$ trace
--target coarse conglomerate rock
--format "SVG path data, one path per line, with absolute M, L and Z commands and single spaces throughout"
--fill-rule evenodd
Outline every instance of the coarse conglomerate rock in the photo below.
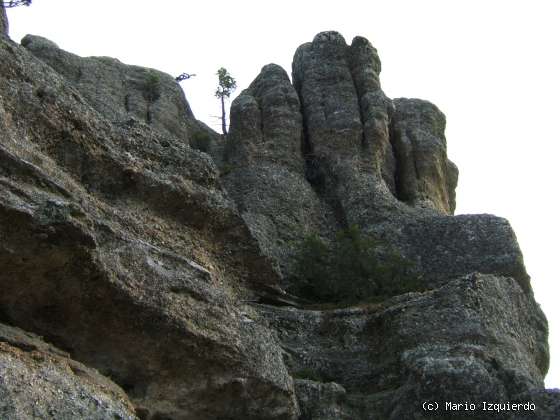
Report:
M 349 47 L 339 33 L 325 32 L 296 50 L 292 81 L 280 66 L 268 64 L 232 104 L 230 134 L 226 140 L 195 119 L 179 86 L 169 75 L 103 58 L 82 58 L 66 52 L 42 37 L 26 36 L 20 46 L 6 37 L 0 38 L 0 391 L 0 416 L 8 418 L 274 419 L 419 419 L 435 417 L 422 409 L 422 402 L 532 402 L 539 407 L 530 413 L 502 413 L 502 418 L 559 418 L 559 393 L 544 390 L 543 379 L 548 367 L 547 322 L 534 299 L 514 232 L 506 220 L 490 215 L 453 216 L 457 170 L 447 158 L 443 114 L 427 101 L 387 98 L 379 85 L 380 59 L 370 42 L 358 36 Z M 413 289 L 335 308 L 298 294 L 297 244 L 310 235 L 336 241 L 336 232 L 354 225 L 411 263 L 417 283 Z M 501 418 L 495 412 L 435 412 L 441 418 Z M 192 148 L 193 140 L 207 139 L 209 147 Z
M 146 122 L 158 131 L 188 142 L 194 133 L 201 131 L 212 134 L 207 126 L 195 119 L 183 92 L 173 77 L 165 73 L 152 69 L 124 64 L 115 58 L 105 57 L 80 57 L 59 48 L 55 43 L 39 36 L 27 35 L 20 41 L 23 46 L 54 69 L 65 78 L 65 81 L 77 88 L 90 105 L 109 120 L 122 122 L 134 119 Z M 51 94 L 47 90 L 46 95 Z
M 0 319 L 41 336 L 71 354 L 72 358 L 97 369 L 123 388 L 143 418 L 217 418 L 231 415 L 237 418 L 293 418 L 298 412 L 292 380 L 281 358 L 281 349 L 270 330 L 252 320 L 239 305 L 239 299 L 249 300 L 259 290 L 275 285 L 275 275 L 233 204 L 219 186 L 218 174 L 209 156 L 192 149 L 184 141 L 137 120 L 123 124 L 106 118 L 67 80 L 23 48 L 3 39 L 0 48 L 0 160 L 0 267 Z
M 301 148 L 303 129 L 299 98 L 286 73 L 281 67 L 271 64 L 264 67 L 253 83 L 233 101 L 231 111 L 231 127 L 226 152 L 226 161 L 222 182 L 230 195 L 236 202 L 248 227 L 259 242 L 260 248 L 277 263 L 276 268 L 285 280 L 291 272 L 290 259 L 295 244 L 302 240 L 304 236 L 318 230 L 327 230 L 335 223 L 331 212 L 327 211 L 305 176 L 305 163 Z
M 14 327 L 0 324 L 0 418 L 5 419 L 40 419 L 51 418 L 72 420 L 78 418 L 99 419 L 136 419 L 135 409 L 122 389 L 96 371 L 70 359 L 68 354 L 46 343 L 36 336 Z
M 338 416 L 310 414 L 308 418 L 334 418 L 401 419 L 416 418 L 423 401 L 437 401 L 441 406 L 445 401 L 462 402 L 467 395 L 468 401 L 480 405 L 485 401 L 515 401 L 519 394 L 533 388 L 542 388 L 542 378 L 548 367 L 547 330 L 546 319 L 532 298 L 511 278 L 476 274 L 456 279 L 431 292 L 405 294 L 379 304 L 337 310 L 307 310 L 259 306 L 260 311 L 278 333 L 286 353 L 285 360 L 294 377 L 312 377 L 318 386 L 333 382 L 343 387 L 336 395 Z M 313 398 L 315 405 L 311 411 L 333 406 L 333 395 L 306 386 L 299 389 L 298 399 L 303 400 L 302 408 L 310 406 L 309 399 Z M 454 417 L 448 413 L 442 413 L 443 418 Z
M 423 100 L 402 98 L 394 100 L 395 110 L 393 121 L 393 142 L 399 165 L 396 174 L 398 195 L 401 199 L 414 205 L 432 207 L 444 213 L 453 214 L 455 207 L 455 189 L 457 185 L 458 171 L 455 165 L 447 158 L 446 141 L 444 133 L 446 120 L 444 115 L 435 105 Z

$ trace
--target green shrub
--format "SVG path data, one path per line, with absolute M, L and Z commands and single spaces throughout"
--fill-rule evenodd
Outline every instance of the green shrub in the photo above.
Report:
M 354 303 L 381 300 L 394 295 L 421 289 L 421 283 L 418 277 L 413 274 L 413 264 L 386 244 L 362 234 L 356 225 L 338 232 L 333 242 L 328 244 L 316 235 L 309 235 L 301 243 L 296 253 L 296 270 L 298 274 L 299 285 L 297 293 L 310 300 L 322 302 Z
M 206 153 L 208 153 L 210 149 L 211 138 L 209 134 L 203 131 L 199 131 L 194 133 L 194 134 L 190 140 L 190 145 L 191 147 Z
M 161 81 L 159 75 L 153 71 L 148 71 L 145 78 L 143 88 L 143 95 L 148 103 L 154 103 L 160 98 L 161 94 Z
M 151 124 L 153 119 L 152 110 L 152 105 L 160 98 L 161 94 L 161 83 L 160 76 L 154 71 L 149 70 L 146 75 L 142 87 L 142 91 L 144 99 L 146 99 L 146 123 Z M 128 101 L 125 101 L 125 106 L 129 106 L 127 105 Z

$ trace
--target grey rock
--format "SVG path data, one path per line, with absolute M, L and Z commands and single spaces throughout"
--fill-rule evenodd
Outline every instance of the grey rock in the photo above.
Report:
M 436 287 L 454 278 L 475 272 L 513 277 L 526 292 L 531 295 L 530 278 L 524 266 L 523 257 L 514 232 L 507 220 L 491 215 L 462 215 L 453 217 L 432 216 L 418 219 L 405 224 L 401 230 L 393 232 L 393 236 L 387 238 L 387 242 L 392 243 L 413 261 L 427 287 Z
M 295 171 L 302 173 L 304 164 L 301 152 L 302 128 L 302 121 L 298 96 L 291 84 L 287 74 L 279 65 L 270 64 L 263 67 L 260 73 L 250 86 L 239 95 L 232 105 L 232 117 L 230 135 L 230 153 L 233 161 L 242 160 L 247 162 L 266 161 L 279 164 Z
M 431 418 L 431 413 L 422 413 L 422 401 L 470 401 L 480 403 L 484 401 L 512 401 L 517 394 L 542 388 L 544 375 L 548 367 L 547 330 L 546 319 L 532 298 L 512 278 L 474 274 L 451 282 L 430 292 L 405 294 L 382 303 L 338 310 L 304 310 L 258 305 L 258 309 L 277 331 L 284 350 L 286 363 L 294 376 L 303 371 L 312 371 L 326 382 L 335 381 L 347 391 L 338 401 L 339 408 L 353 418 L 376 419 Z M 311 399 L 324 408 L 330 404 L 320 402 L 322 396 L 298 386 L 297 391 L 303 393 L 304 407 L 312 407 Z M 493 418 L 494 413 L 486 414 L 475 418 Z M 442 418 L 453 418 L 447 413 Z
M 378 175 L 380 175 L 394 195 L 396 191 L 395 182 L 395 176 L 396 164 L 390 138 L 390 123 L 394 110 L 394 106 L 390 99 L 386 97 L 381 88 L 379 80 L 379 74 L 381 70 L 381 63 L 376 50 L 367 39 L 360 37 L 355 37 L 348 51 L 348 61 L 360 106 L 361 120 L 363 127 L 363 134 L 362 145 L 365 150 L 362 153 L 367 160 L 369 158 Z
M 443 282 L 476 271 L 514 276 L 527 291 L 529 280 L 515 236 L 506 221 L 490 216 L 446 217 L 454 212 L 457 169 L 447 158 L 444 115 L 433 105 L 425 101 L 408 99 L 389 100 L 380 88 L 379 77 L 381 66 L 376 49 L 364 38 L 356 37 L 349 47 L 337 32 L 325 32 L 316 36 L 312 43 L 303 44 L 294 55 L 292 88 L 284 71 L 276 65 L 265 66 L 253 83 L 233 103 L 227 170 L 222 180 L 264 252 L 277 264 L 283 287 L 292 286 L 294 245 L 311 232 L 331 239 L 334 231 L 353 225 L 357 225 L 411 260 L 425 288 L 439 287 Z M 301 101 L 301 118 L 294 87 Z
M 38 334 L 72 354 L 73 358 L 109 376 L 124 389 L 142 416 L 150 418 L 217 418 L 227 416 L 251 419 L 285 419 L 297 417 L 298 409 L 292 382 L 283 363 L 279 347 L 271 332 L 259 323 L 245 323 L 236 301 L 250 298 L 258 290 L 278 283 L 274 271 L 220 185 L 217 171 L 209 156 L 190 148 L 180 139 L 141 122 L 123 123 L 105 118 L 70 82 L 23 48 L 0 40 L 0 90 L 0 156 L 0 267 L 0 311 L 2 319 Z
M 509 413 L 512 419 L 527 419 L 550 420 L 554 420 L 560 418 L 560 389 L 554 389 L 547 390 L 541 389 L 535 389 L 519 395 L 515 398 L 515 402 L 522 405 L 520 406 L 517 412 L 511 410 Z
M 312 187 L 305 179 L 305 164 L 302 152 L 302 140 L 303 130 L 299 99 L 285 71 L 274 63 L 263 67 L 257 79 L 233 101 L 231 113 L 231 125 L 227 149 L 227 171 L 222 178 L 223 184 L 236 203 L 246 223 L 265 254 L 278 263 L 278 270 L 286 280 L 291 272 L 294 248 L 306 235 L 319 230 L 326 230 L 333 215 L 326 211 Z M 285 280 L 283 286 L 289 285 Z
M 390 218 L 389 214 L 407 213 L 407 208 L 399 203 L 395 196 L 394 169 L 395 163 L 389 139 L 389 125 L 392 105 L 380 89 L 378 76 L 380 69 L 379 59 L 374 48 L 364 38 L 358 38 L 349 47 L 341 35 L 335 32 L 325 32 L 317 35 L 312 42 L 299 47 L 295 54 L 293 64 L 293 81 L 301 100 L 307 146 L 310 152 L 310 160 L 318 174 L 313 181 L 331 206 L 338 209 L 337 214 L 341 226 L 357 225 L 363 228 L 385 222 Z
M 180 86 L 172 76 L 156 70 L 125 64 L 116 59 L 108 57 L 80 57 L 61 49 L 53 42 L 39 36 L 27 35 L 21 41 L 23 46 L 58 72 L 74 87 L 78 90 L 91 106 L 111 121 L 127 122 L 132 118 L 151 124 L 156 130 L 188 142 L 196 130 L 212 133 L 206 126 L 196 121 Z M 156 96 L 150 98 L 150 90 L 155 90 Z
M 37 419 L 69 419 L 84 418 L 101 420 L 109 418 L 120 419 L 136 419 L 135 410 L 122 389 L 96 371 L 70 358 L 68 354 L 46 343 L 39 337 L 16 328 L 0 324 L 0 417 L 4 419 L 18 420 Z
M 369 41 L 357 37 L 350 46 L 336 32 L 326 32 L 299 48 L 293 61 L 293 87 L 282 68 L 268 64 L 232 105 L 232 123 L 227 141 L 194 119 L 179 86 L 170 76 L 107 58 L 79 58 L 38 37 L 27 36 L 22 47 L 2 37 L 0 46 L 0 321 L 43 336 L 30 347 L 6 332 L 0 342 L 0 361 L 26 378 L 49 369 L 47 377 L 66 382 L 62 408 L 96 416 L 104 410 L 133 409 L 142 419 L 371 419 L 432 418 L 420 408 L 424 400 L 534 400 L 542 403 L 536 418 L 555 418 L 558 394 L 543 390 L 543 378 L 548 368 L 547 323 L 534 299 L 517 240 L 507 220 L 488 215 L 452 216 L 457 170 L 447 159 L 443 114 L 426 101 L 386 98 L 379 84 L 380 60 Z M 297 244 L 311 232 L 332 241 L 337 230 L 354 225 L 412 263 L 411 273 L 418 284 L 399 290 L 398 295 L 336 309 L 288 294 L 299 286 L 293 258 Z M 63 368 L 74 362 L 99 373 L 86 395 L 106 397 L 101 411 L 67 401 L 84 384 Z M 7 373 L 10 383 L 0 381 L 0 391 L 7 395 L 5 410 L 28 410 L 38 393 Z M 48 354 L 41 368 L 20 352 Z M 466 418 L 465 412 L 440 414 L 440 418 Z M 43 407 L 52 407 L 52 398 L 46 395 Z M 108 388 L 98 392 L 97 383 L 107 383 Z M 195 142 L 206 135 L 210 144 Z
M 346 391 L 342 386 L 333 382 L 325 383 L 303 379 L 297 379 L 294 383 L 302 413 L 300 419 L 303 420 L 332 420 L 351 419 L 350 415 L 346 412 L 343 406 L 346 396 Z
M 397 177 L 398 181 L 398 195 L 400 199 L 416 206 L 425 206 L 434 208 L 445 214 L 453 214 L 455 207 L 455 189 L 457 185 L 458 171 L 456 167 L 447 157 L 447 147 L 444 133 L 446 120 L 444 114 L 434 105 L 426 101 L 401 98 L 394 101 L 396 111 L 393 118 L 393 142 L 399 165 Z

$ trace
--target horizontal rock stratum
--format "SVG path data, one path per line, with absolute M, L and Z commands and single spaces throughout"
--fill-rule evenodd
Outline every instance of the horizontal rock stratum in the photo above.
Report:
M 283 68 L 269 63 L 231 105 L 231 130 L 226 139 L 196 120 L 179 85 L 169 75 L 102 57 L 81 58 L 43 38 L 27 35 L 19 46 L 7 37 L 7 20 L 3 20 L 0 56 L 0 417 L 10 419 L 136 418 L 147 419 L 418 419 L 435 417 L 422 409 L 423 402 L 534 402 L 535 412 L 438 412 L 439 418 L 559 418 L 560 396 L 542 386 L 549 362 L 546 318 L 535 302 L 516 237 L 507 221 L 491 215 L 453 216 L 458 170 L 446 155 L 445 116 L 434 104 L 418 99 L 389 99 L 378 82 L 381 65 L 376 50 L 366 39 L 357 36 L 349 46 L 339 33 L 325 31 L 295 51 L 291 80 Z M 315 300 L 304 286 L 298 258 L 300 244 L 312 236 L 328 246 L 341 240 L 341 232 L 359 232 L 378 243 L 376 258 L 407 263 L 407 272 L 415 282 L 389 285 L 387 291 L 353 302 Z M 207 140 L 203 152 L 190 146 L 195 138 Z M 358 287 L 356 278 L 344 278 L 345 288 Z

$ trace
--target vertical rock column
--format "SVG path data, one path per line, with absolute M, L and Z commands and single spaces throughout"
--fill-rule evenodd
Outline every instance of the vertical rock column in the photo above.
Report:
M 292 86 L 286 73 L 281 67 L 275 64 L 268 64 L 262 68 L 261 72 L 248 88 L 241 93 L 233 102 L 231 112 L 230 147 L 229 152 L 232 163 L 250 163 L 265 162 L 279 164 L 292 170 L 303 174 L 304 163 L 301 153 L 302 120 L 300 112 L 300 104 L 297 94 Z
M 434 105 L 425 100 L 400 98 L 393 101 L 396 109 L 393 120 L 393 144 L 398 161 L 397 180 L 398 198 L 416 207 L 430 208 L 446 214 L 453 214 L 455 207 L 455 190 L 458 178 L 458 169 L 447 157 L 447 146 L 444 132 L 446 123 L 445 115 Z
M 315 177 L 312 181 L 318 186 L 327 200 L 335 207 L 341 225 L 356 224 L 366 229 L 393 217 L 402 208 L 391 192 L 394 188 L 394 166 L 389 137 L 389 114 L 392 106 L 379 87 L 379 61 L 375 50 L 367 40 L 358 37 L 350 48 L 338 32 L 324 32 L 317 35 L 312 42 L 300 46 L 295 54 L 293 64 L 293 80 L 302 104 L 306 140 Z
M 367 39 L 360 37 L 355 37 L 348 51 L 348 61 L 356 89 L 360 108 L 363 127 L 363 136 L 364 160 L 371 163 L 377 175 L 380 175 L 394 195 L 396 191 L 395 184 L 395 159 L 390 139 L 390 122 L 394 109 L 392 102 L 380 88 L 379 74 L 381 70 L 381 63 L 376 50 Z
M 284 279 L 288 278 L 293 262 L 290 256 L 295 246 L 309 233 L 325 230 L 331 223 L 327 222 L 319 200 L 309 183 L 305 180 L 304 169 L 305 165 L 301 150 L 302 132 L 302 121 L 299 98 L 285 71 L 278 65 L 270 64 L 265 66 L 250 86 L 233 101 L 231 109 L 231 123 L 227 151 L 227 171 L 222 178 L 224 185 L 239 207 L 245 221 L 256 238 L 265 255 L 273 259 Z

